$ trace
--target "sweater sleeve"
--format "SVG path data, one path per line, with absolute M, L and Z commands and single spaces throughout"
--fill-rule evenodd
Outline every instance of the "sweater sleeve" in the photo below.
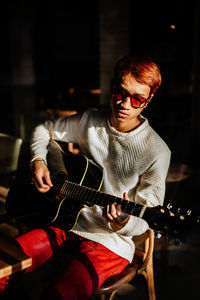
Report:
M 46 162 L 47 151 L 47 147 L 49 143 L 50 137 L 51 139 L 51 133 L 50 135 L 51 130 L 49 129 L 53 129 L 53 122 L 49 121 L 44 124 L 41 124 L 35 127 L 32 133 L 31 139 L 30 141 L 31 161 L 39 157 L 43 158 L 45 161 Z
M 32 133 L 30 144 L 31 157 L 31 161 L 38 157 L 39 157 L 43 158 L 46 162 L 47 151 L 48 153 L 47 147 L 49 143 L 50 139 L 53 139 L 65 142 L 76 142 L 76 138 L 77 134 L 79 131 L 79 123 L 81 118 L 81 114 L 77 114 L 69 117 L 62 117 L 54 121 L 47 120 L 46 122 L 35 127 Z
M 170 160 L 170 151 L 166 151 L 166 152 L 159 155 L 155 161 L 142 175 L 140 179 L 139 184 L 136 191 L 135 202 L 149 207 L 153 207 L 155 206 L 162 205 L 164 200 L 166 183 L 166 178 L 169 166 Z
M 145 232 L 149 227 L 148 223 L 143 219 L 138 217 L 132 216 L 130 216 L 130 218 L 128 222 L 124 227 L 117 231 L 116 232 L 121 235 L 124 236 L 132 237 L 133 236 L 139 235 Z M 109 227 L 111 231 L 113 231 L 111 228 L 110 224 L 109 223 Z
M 166 178 L 169 166 L 170 160 L 170 151 L 166 151 L 165 153 L 160 155 L 157 159 L 144 173 L 141 177 L 136 193 L 135 202 L 141 204 L 145 206 L 151 207 L 164 204 L 163 203 L 165 192 Z M 147 222 L 143 219 L 135 216 L 131 216 L 127 224 L 121 229 L 117 231 L 117 233 L 126 236 L 132 236 L 139 235 L 146 231 L 149 226 Z

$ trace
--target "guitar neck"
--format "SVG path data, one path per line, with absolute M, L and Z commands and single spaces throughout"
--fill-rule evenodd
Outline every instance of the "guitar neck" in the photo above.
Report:
M 122 211 L 127 214 L 136 216 L 140 216 L 140 214 L 144 206 L 118 197 L 104 193 L 88 187 L 82 186 L 76 183 L 72 182 L 66 180 L 61 189 L 60 192 L 63 196 L 66 196 L 75 199 L 79 200 L 82 202 L 89 204 L 96 204 L 104 207 L 109 204 L 112 203 L 116 202 L 117 204 L 121 204 Z

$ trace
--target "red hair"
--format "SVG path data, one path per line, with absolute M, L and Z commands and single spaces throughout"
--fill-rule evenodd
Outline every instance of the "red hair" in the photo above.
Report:
M 155 93 L 161 84 L 161 75 L 160 70 L 158 66 L 153 60 L 146 57 L 139 57 L 125 56 L 117 62 L 114 68 L 114 79 L 112 80 L 112 84 L 111 88 L 112 90 L 117 87 L 119 87 L 123 80 L 123 77 L 128 74 L 132 74 L 134 77 L 139 83 L 148 85 L 151 89 L 150 95 L 155 94 Z

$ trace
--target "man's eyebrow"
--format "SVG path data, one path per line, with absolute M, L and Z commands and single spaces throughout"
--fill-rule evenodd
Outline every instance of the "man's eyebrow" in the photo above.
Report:
M 135 96 L 139 96 L 145 98 L 145 95 L 141 93 L 137 93 L 131 94 L 124 88 L 121 86 L 120 87 L 121 90 L 126 92 L 128 94 L 132 96 L 134 95 Z
M 129 94 L 129 93 L 126 89 L 121 86 L 120 85 L 120 90 L 123 91 L 124 91 Z
M 135 93 L 134 96 L 139 96 L 145 98 L 146 96 L 144 94 L 140 93 Z

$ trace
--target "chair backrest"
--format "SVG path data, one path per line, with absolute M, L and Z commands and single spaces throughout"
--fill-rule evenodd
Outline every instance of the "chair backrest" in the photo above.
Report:
M 20 151 L 22 143 L 22 139 L 17 137 L 11 136 L 6 134 L 0 133 L 0 174 L 4 174 L 18 170 L 17 169 Z

